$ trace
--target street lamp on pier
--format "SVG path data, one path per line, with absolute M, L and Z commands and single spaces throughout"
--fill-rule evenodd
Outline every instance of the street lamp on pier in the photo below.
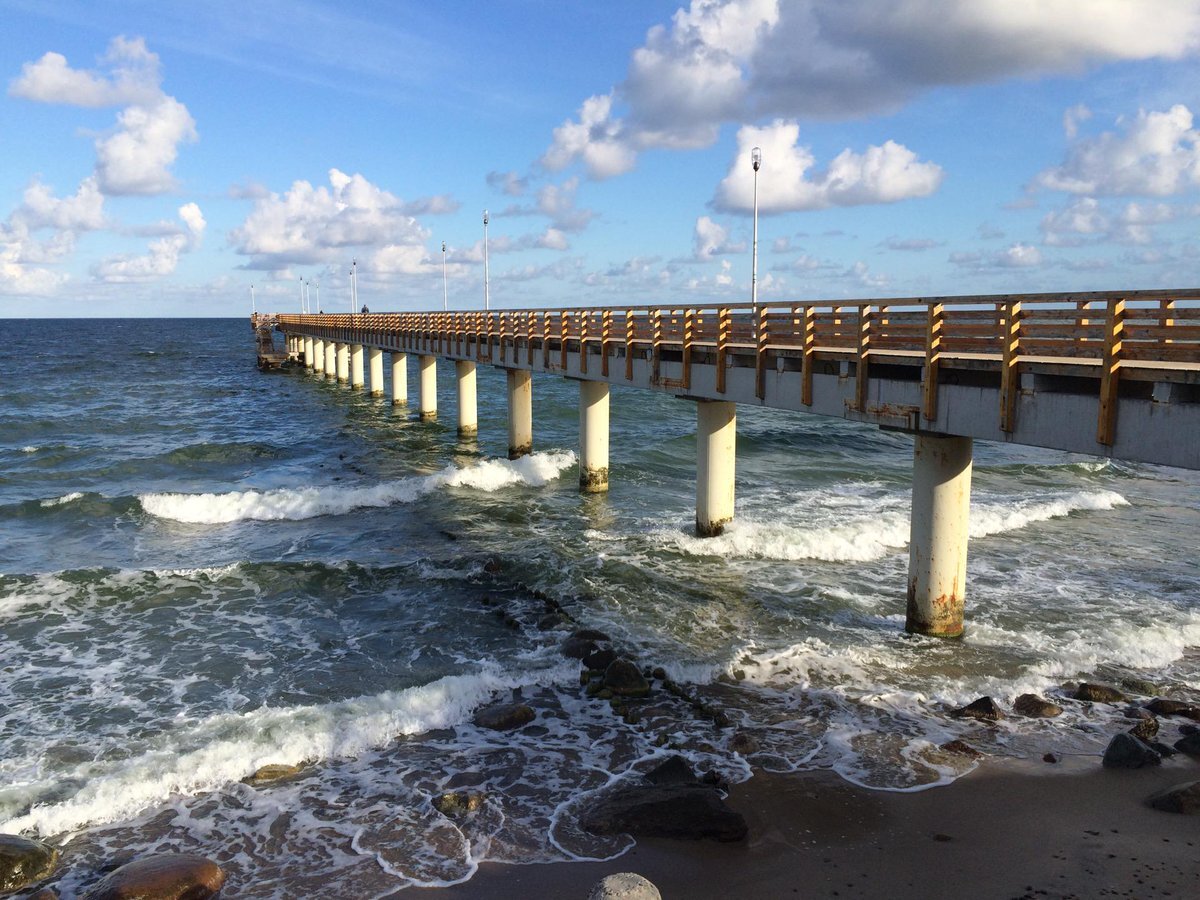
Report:
M 751 152 L 751 158 L 754 175 L 753 196 L 753 229 L 752 252 L 752 305 L 757 308 L 757 259 L 758 225 L 757 179 L 762 159 L 762 155 L 760 147 L 754 147 Z
M 488 258 L 488 233 L 489 215 L 486 208 L 483 212 L 484 240 L 484 249 L 485 299 L 485 311 L 490 309 L 489 279 Z
M 448 311 L 448 298 L 447 275 L 446 261 L 447 247 L 446 242 L 442 240 L 441 248 L 443 260 L 443 278 L 444 300 L 444 311 Z

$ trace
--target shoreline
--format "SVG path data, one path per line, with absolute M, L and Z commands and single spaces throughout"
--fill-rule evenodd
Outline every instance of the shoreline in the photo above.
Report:
M 483 862 L 470 882 L 449 887 L 409 889 L 404 895 L 443 900 L 528 900 L 545 897 L 585 900 L 592 886 L 607 874 L 630 871 L 646 876 L 665 898 L 790 897 L 882 898 L 1008 900 L 1012 898 L 1187 897 L 1200 880 L 1200 818 L 1152 810 L 1144 801 L 1158 790 L 1200 778 L 1200 767 L 1188 757 L 1165 760 L 1163 766 L 1125 772 L 1102 769 L 1098 757 L 1073 757 L 1056 764 L 992 758 L 952 784 L 906 794 L 857 787 L 828 770 L 781 774 L 756 771 L 753 779 L 731 786 L 728 803 L 748 820 L 750 837 L 738 844 L 641 839 L 627 854 L 608 862 L 564 862 L 522 865 Z

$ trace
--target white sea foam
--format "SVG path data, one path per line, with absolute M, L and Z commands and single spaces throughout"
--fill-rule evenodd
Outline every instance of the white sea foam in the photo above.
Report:
M 191 795 L 240 780 L 268 763 L 297 764 L 308 761 L 349 758 L 388 744 L 398 736 L 457 726 L 498 691 L 574 682 L 578 674 L 578 664 L 568 660 L 549 668 L 515 674 L 488 663 L 473 673 L 447 676 L 425 685 L 326 704 L 284 708 L 262 708 L 246 714 L 225 713 L 163 736 L 156 744 L 130 759 L 105 763 L 88 762 L 59 780 L 62 784 L 78 780 L 84 785 L 69 798 L 54 803 L 34 805 L 27 813 L 0 822 L 0 831 L 13 834 L 32 830 L 47 837 L 92 824 L 121 821 L 175 794 Z
M 45 508 L 53 507 L 67 504 L 83 498 L 84 494 L 80 492 L 72 492 L 57 498 L 42 500 L 40 505 Z
M 23 453 L 34 453 L 39 451 L 41 449 L 37 446 L 30 445 L 24 446 L 19 450 Z
M 518 484 L 540 487 L 555 479 L 576 460 L 572 451 L 538 452 L 516 460 L 487 460 L 461 469 L 452 465 L 433 475 L 412 477 L 386 483 L 367 486 L 328 486 L 197 494 L 159 493 L 142 495 L 138 498 L 145 512 L 160 518 L 195 524 L 217 524 L 248 520 L 298 520 L 327 515 L 341 515 L 358 508 L 381 507 L 412 502 L 442 487 L 467 488 L 487 492 Z

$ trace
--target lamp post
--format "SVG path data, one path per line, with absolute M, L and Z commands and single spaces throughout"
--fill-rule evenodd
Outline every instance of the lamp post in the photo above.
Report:
M 488 230 L 489 216 L 488 211 L 486 208 L 483 212 L 484 240 L 485 298 L 485 311 L 490 310 L 489 278 L 488 257 Z
M 356 265 L 356 258 L 352 258 L 351 281 L 351 314 L 356 313 L 358 308 L 357 303 Z
M 752 252 L 752 305 L 757 308 L 757 259 L 758 225 L 757 178 L 762 159 L 761 148 L 753 147 L 751 154 L 751 158 L 754 175 L 753 198 L 753 229 Z
M 316 288 L 316 305 L 318 306 L 318 310 L 320 311 L 319 288 L 319 279 L 317 279 L 313 282 Z M 311 311 L 311 305 L 310 307 L 310 313 Z
M 250 290 L 252 301 L 252 313 L 256 313 L 255 287 L 253 283 L 250 286 Z
M 301 312 L 303 315 L 305 312 L 304 283 L 303 276 L 299 276 L 299 288 Z
M 448 298 L 447 275 L 446 261 L 447 247 L 446 242 L 442 241 L 441 247 L 443 259 L 443 277 L 444 299 L 444 311 L 448 311 Z

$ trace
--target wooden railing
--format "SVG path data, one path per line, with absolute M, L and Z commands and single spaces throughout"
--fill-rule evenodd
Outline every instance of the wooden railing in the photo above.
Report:
M 1061 364 L 1099 378 L 1100 406 L 1097 441 L 1112 444 L 1117 390 L 1123 370 L 1200 371 L 1200 289 L 1179 290 L 940 297 L 726 304 L 501 310 L 486 312 L 419 312 L 277 316 L 280 328 L 352 342 L 391 344 L 390 337 L 403 336 L 412 350 L 489 360 L 525 349 L 527 364 L 565 368 L 569 343 L 579 352 L 581 371 L 588 372 L 589 355 L 599 355 L 600 375 L 609 378 L 615 347 L 623 347 L 624 377 L 632 382 L 634 355 L 648 350 L 655 365 L 666 349 L 683 361 L 682 389 L 688 389 L 694 352 L 715 353 L 717 393 L 725 393 L 728 358 L 755 368 L 757 397 L 765 396 L 765 376 L 778 356 L 800 357 L 802 404 L 811 405 L 814 362 L 818 357 L 850 359 L 856 363 L 856 405 L 863 410 L 872 360 L 922 366 L 922 412 L 927 421 L 937 418 L 938 370 L 952 360 L 1000 370 L 1001 429 L 1012 432 L 1021 364 Z

